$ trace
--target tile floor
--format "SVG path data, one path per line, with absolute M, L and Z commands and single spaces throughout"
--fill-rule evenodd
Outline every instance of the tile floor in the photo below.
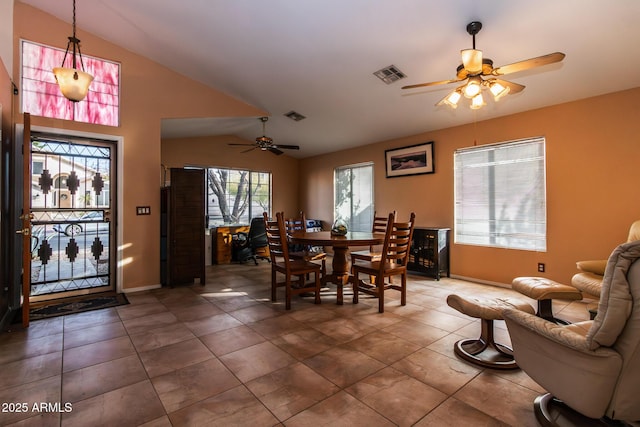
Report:
M 479 322 L 448 307 L 445 300 L 449 293 L 490 296 L 515 294 L 512 290 L 449 279 L 436 281 L 417 275 L 410 275 L 407 306 L 400 307 L 397 292 L 388 291 L 385 314 L 377 313 L 377 301 L 365 296 L 353 306 L 348 290 L 343 307 L 335 304 L 335 287 L 329 286 L 320 305 L 313 305 L 313 298 L 294 298 L 291 311 L 284 311 L 282 288 L 277 303 L 270 302 L 270 266 L 264 261 L 258 267 L 251 264 L 208 267 L 207 284 L 129 294 L 130 305 L 33 322 L 28 329 L 0 333 L 0 425 L 43 426 L 275 426 L 343 426 L 536 426 L 532 401 L 543 390 L 522 371 L 502 371 L 480 368 L 461 361 L 452 353 L 454 341 L 479 335 Z M 584 302 L 557 302 L 553 308 L 565 318 L 574 321 L 588 319 Z M 503 321 L 496 324 L 496 341 L 510 342 Z

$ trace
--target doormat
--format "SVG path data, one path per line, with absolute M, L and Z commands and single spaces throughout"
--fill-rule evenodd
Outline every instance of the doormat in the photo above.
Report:
M 109 293 L 99 293 L 101 294 L 83 295 L 85 296 L 67 298 L 60 300 L 53 301 L 46 305 L 41 305 L 31 308 L 30 313 L 30 320 L 37 320 L 59 316 L 78 313 L 129 304 L 125 294 Z

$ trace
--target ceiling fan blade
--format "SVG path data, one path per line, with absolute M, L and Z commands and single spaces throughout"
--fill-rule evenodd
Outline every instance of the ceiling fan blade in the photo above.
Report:
M 404 86 L 400 89 L 410 89 L 422 87 L 438 85 L 454 83 L 455 83 L 460 81 L 464 79 L 457 79 L 453 80 L 448 80 L 438 81 L 426 83 L 417 84 Z
M 273 148 L 283 149 L 287 149 L 298 150 L 301 148 L 297 145 L 285 145 L 277 144 L 273 146 L 275 147 Z
M 226 145 L 233 146 L 255 146 L 255 144 L 247 143 L 229 143 Z
M 275 147 L 268 147 L 267 150 L 277 155 L 280 155 L 284 153 L 284 152 Z
M 493 75 L 503 75 L 517 72 L 562 61 L 566 54 L 559 52 L 555 52 L 553 53 L 533 58 L 502 66 L 493 69 L 491 73 Z
M 244 150 L 240 153 L 245 153 L 255 150 L 255 149 L 260 147 L 256 146 L 253 146 L 253 147 L 246 150 Z
M 505 87 L 509 87 L 509 93 L 512 94 L 517 93 L 521 91 L 525 88 L 525 86 L 520 84 L 511 82 L 509 81 L 498 79 L 491 79 L 494 81 L 500 84 Z

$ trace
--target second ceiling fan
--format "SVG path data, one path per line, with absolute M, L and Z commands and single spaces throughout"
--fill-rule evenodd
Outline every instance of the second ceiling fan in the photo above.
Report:
M 262 123 L 263 129 L 263 135 L 256 138 L 255 143 L 251 144 L 241 143 L 230 143 L 227 145 L 234 146 L 248 146 L 252 147 L 242 152 L 248 152 L 257 149 L 264 151 L 269 151 L 274 154 L 279 155 L 283 154 L 283 150 L 282 152 L 281 149 L 286 149 L 299 150 L 300 147 L 297 145 L 287 145 L 275 144 L 271 138 L 266 136 L 265 127 L 269 117 L 262 117 L 259 119 Z
M 521 92 L 526 86 L 496 78 L 500 76 L 562 61 L 566 54 L 560 52 L 556 52 L 494 68 L 492 59 L 483 58 L 482 51 L 475 48 L 475 36 L 482 28 L 481 22 L 475 21 L 468 24 L 466 28 L 468 33 L 473 37 L 473 48 L 461 51 L 462 64 L 457 67 L 455 79 L 403 86 L 402 89 L 411 89 L 429 86 L 454 83 L 468 80 L 465 84 L 461 85 L 435 105 L 441 105 L 445 104 L 455 108 L 460 100 L 465 97 L 471 100 L 470 107 L 475 110 L 485 105 L 481 90 L 488 88 L 496 101 L 505 95 Z

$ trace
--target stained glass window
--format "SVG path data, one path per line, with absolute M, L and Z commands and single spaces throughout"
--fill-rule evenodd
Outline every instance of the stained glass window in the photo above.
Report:
M 68 100 L 61 94 L 51 69 L 61 66 L 65 50 L 55 48 L 23 40 L 21 44 L 22 50 L 22 75 L 21 79 L 22 101 L 22 111 L 39 116 L 112 126 L 119 126 L 119 88 L 120 64 L 114 62 L 83 55 L 84 70 L 94 76 L 87 97 L 81 102 L 72 102 Z M 67 55 L 65 66 L 71 67 L 71 55 Z

